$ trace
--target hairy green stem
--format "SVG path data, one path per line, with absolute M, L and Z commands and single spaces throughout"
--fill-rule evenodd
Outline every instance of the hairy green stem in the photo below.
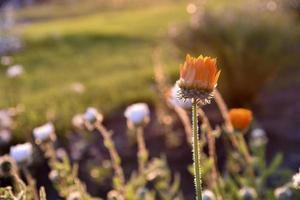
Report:
M 192 111 L 193 133 L 193 159 L 194 175 L 194 179 L 196 194 L 196 200 L 202 200 L 202 185 L 201 174 L 200 157 L 199 144 L 198 129 L 198 125 L 197 106 L 197 102 L 194 98 L 193 100 Z

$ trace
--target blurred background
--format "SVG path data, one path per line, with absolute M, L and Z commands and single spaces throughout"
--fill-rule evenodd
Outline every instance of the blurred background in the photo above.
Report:
M 195 56 L 202 54 L 217 57 L 219 67 L 222 71 L 218 87 L 229 107 L 247 107 L 253 110 L 255 118 L 254 124 L 264 129 L 268 135 L 267 157 L 271 158 L 276 152 L 283 152 L 284 166 L 296 171 L 300 165 L 300 23 L 300 0 L 294 0 L 201 0 L 195 1 L 173 0 L 0 0 L 0 120 L 10 124 L 9 128 L 0 129 L 0 142 L 2 155 L 8 151 L 10 145 L 27 140 L 32 140 L 32 129 L 48 121 L 54 122 L 59 140 L 58 146 L 66 147 L 74 160 L 83 165 L 80 175 L 87 184 L 92 194 L 101 193 L 88 177 L 86 169 L 92 164 L 83 156 L 82 149 L 90 148 L 89 156 L 101 160 L 101 145 L 84 142 L 74 133 L 71 122 L 74 115 L 83 111 L 90 106 L 98 107 L 105 116 L 105 125 L 116 133 L 116 145 L 125 159 L 125 168 L 132 163 L 132 150 L 122 143 L 122 135 L 126 129 L 126 120 L 123 116 L 124 109 L 128 104 L 140 101 L 150 103 L 152 118 L 156 117 L 156 105 L 160 100 L 157 95 L 153 67 L 159 62 L 173 83 L 177 80 L 179 68 L 187 53 Z M 146 141 L 153 156 L 165 153 L 174 170 L 184 171 L 185 166 L 181 166 L 182 162 L 189 163 L 191 159 L 185 157 L 190 151 L 186 144 L 180 144 L 172 150 L 159 140 L 159 136 L 155 120 L 146 130 Z M 213 124 L 219 124 L 222 118 L 217 113 L 214 103 L 206 108 Z M 19 114 L 11 122 L 3 121 L 4 109 L 15 107 Z M 192 181 L 191 177 L 186 174 L 186 181 Z M 43 173 L 42 169 L 36 176 Z

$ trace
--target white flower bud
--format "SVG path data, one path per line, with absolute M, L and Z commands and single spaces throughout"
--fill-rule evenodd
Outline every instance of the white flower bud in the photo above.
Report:
M 170 92 L 169 101 L 172 106 L 176 106 L 184 108 L 184 109 L 188 109 L 192 107 L 192 101 L 189 99 L 183 100 L 185 99 L 179 98 L 178 99 L 178 95 L 180 91 L 180 89 L 178 85 L 179 84 L 175 84 L 172 88 Z
M 6 75 L 10 78 L 18 77 L 22 75 L 24 72 L 23 66 L 21 65 L 14 65 L 10 67 L 9 67 L 6 72 Z
M 8 111 L 4 110 L 0 110 L 0 128 L 11 128 L 12 124 L 12 122 L 13 122 L 11 117 Z
M 10 130 L 6 129 L 1 129 L 0 132 L 0 144 L 8 144 L 11 140 L 12 135 L 11 134 Z
M 59 172 L 56 170 L 51 170 L 49 174 L 49 179 L 53 182 L 57 182 L 58 181 L 60 177 L 59 176 Z
M 75 128 L 82 129 L 84 128 L 84 119 L 82 114 L 76 114 L 72 119 L 72 124 Z
M 100 123 L 103 119 L 103 116 L 98 112 L 96 108 L 90 107 L 88 108 L 87 108 L 86 112 L 85 112 L 83 117 L 87 122 L 92 124 L 96 122 L 96 121 L 100 121 Z
M 61 148 L 58 148 L 56 151 L 56 155 L 58 159 L 63 160 L 68 157 L 68 155 L 65 149 Z
M 82 200 L 82 196 L 80 192 L 78 191 L 74 191 L 72 192 L 68 195 L 66 199 L 69 200 Z
M 48 123 L 46 124 L 45 124 L 41 126 L 37 127 L 33 129 L 33 134 L 36 141 L 43 142 L 49 139 L 51 139 L 51 136 L 54 135 L 55 131 L 54 125 L 52 123 Z
M 299 172 L 294 175 L 292 179 L 293 180 L 293 184 L 294 188 L 299 189 L 300 189 L 300 170 L 299 168 Z
M 292 194 L 292 192 L 290 188 L 286 186 L 281 186 L 283 187 L 276 188 L 274 192 L 275 196 L 277 200 L 289 200 L 291 198 Z
M 250 141 L 251 145 L 256 146 L 261 146 L 267 143 L 268 139 L 267 138 L 266 133 L 263 129 L 259 128 L 256 128 L 251 131 L 251 136 Z
M 150 115 L 150 111 L 148 105 L 144 103 L 135 103 L 137 104 L 133 104 L 127 107 L 124 113 L 125 117 L 127 118 L 128 122 L 132 123 L 135 125 L 141 125 L 148 122 L 149 120 Z
M 202 193 L 202 199 L 205 200 L 215 200 L 216 199 L 214 193 L 212 191 L 208 190 L 204 190 Z
M 11 147 L 10 150 L 10 156 L 18 163 L 22 163 L 29 162 L 31 160 L 33 152 L 33 148 L 31 144 L 32 143 L 25 143 L 23 144 L 19 144 Z

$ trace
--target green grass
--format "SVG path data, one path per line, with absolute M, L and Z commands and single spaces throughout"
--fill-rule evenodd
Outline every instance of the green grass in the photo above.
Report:
M 159 46 L 169 52 L 173 51 L 167 47 L 166 37 L 168 28 L 172 23 L 184 21 L 188 19 L 185 9 L 185 2 L 176 3 L 166 2 L 162 4 L 151 5 L 143 8 L 139 7 L 101 12 L 69 18 L 55 18 L 51 20 L 36 22 L 25 27 L 23 34 L 25 45 L 24 50 L 14 56 L 15 61 L 24 65 L 26 73 L 20 80 L 13 84 L 5 76 L 5 69 L 0 67 L 0 95 L 0 107 L 9 106 L 8 97 L 12 89 L 20 88 L 19 100 L 25 105 L 26 110 L 17 120 L 15 131 L 16 138 L 22 138 L 29 135 L 32 128 L 49 120 L 54 120 L 60 134 L 64 134 L 70 127 L 70 122 L 73 115 L 84 110 L 88 106 L 94 106 L 100 109 L 107 115 L 119 110 L 129 103 L 136 101 L 143 101 L 152 102 L 156 95 L 153 89 L 153 65 L 152 56 L 154 49 Z M 75 82 L 80 82 L 85 85 L 86 91 L 82 94 L 76 94 L 70 90 L 70 85 Z M 178 64 L 173 57 L 165 57 L 165 62 L 169 64 L 171 70 L 178 70 Z

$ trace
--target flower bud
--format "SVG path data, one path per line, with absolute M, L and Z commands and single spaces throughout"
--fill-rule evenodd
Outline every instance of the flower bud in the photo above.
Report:
M 215 196 L 213 192 L 209 190 L 204 190 L 202 193 L 202 199 L 205 200 L 216 200 Z
M 5 177 L 13 175 L 15 172 L 16 174 L 16 169 L 17 169 L 15 161 L 10 157 L 8 156 L 3 156 L 1 157 L 0 158 L 0 173 L 1 177 Z
M 54 140 L 55 138 L 55 129 L 53 124 L 52 123 L 48 123 L 38 127 L 34 128 L 33 131 L 34 138 L 37 143 L 46 142 L 44 141 L 50 140 Z
M 257 194 L 255 190 L 252 188 L 247 187 L 243 187 L 243 188 L 239 190 L 239 195 L 242 199 L 243 200 L 255 200 L 257 198 Z
M 150 119 L 150 111 L 148 105 L 144 103 L 135 103 L 137 104 L 133 104 L 127 107 L 124 114 L 127 119 L 128 124 L 130 127 L 131 123 L 133 126 L 139 126 L 144 125 L 148 123 Z
M 22 75 L 24 72 L 23 66 L 21 65 L 14 65 L 10 67 L 9 67 L 6 72 L 6 75 L 10 78 L 18 77 Z
M 108 192 L 107 197 L 108 200 L 124 200 L 123 196 L 119 191 L 115 190 L 112 190 Z
M 11 136 L 11 131 L 7 129 L 1 129 L 0 132 L 0 145 L 7 145 L 11 140 L 12 134 Z
M 8 111 L 6 110 L 0 110 L 0 128 L 7 128 L 7 129 L 11 128 L 12 124 L 12 122 L 13 122 L 11 117 Z
M 277 200 L 290 200 L 292 196 L 292 192 L 290 188 L 286 186 L 281 186 L 283 187 L 276 188 L 274 192 L 275 196 Z
M 213 90 L 215 89 L 220 74 L 220 70 L 218 70 L 216 63 L 216 59 L 209 57 L 200 55 L 199 57 L 195 58 L 187 54 L 185 63 L 180 67 L 180 79 L 176 82 L 179 86 L 180 90 L 178 97 L 181 99 L 195 99 L 202 104 L 210 103 L 210 101 L 213 97 Z
M 84 129 L 84 119 L 82 114 L 76 114 L 72 119 L 72 124 L 75 128 L 80 129 Z
M 92 124 L 93 124 L 98 121 L 98 122 L 102 122 L 103 118 L 103 116 L 98 112 L 96 108 L 90 107 L 88 108 L 87 109 L 83 116 L 84 120 L 86 120 L 87 123 Z
M 55 183 L 56 181 L 57 183 L 60 178 L 59 173 L 57 170 L 51 170 L 49 174 L 49 178 L 51 181 L 51 182 Z
M 67 196 L 66 200 L 82 200 L 82 196 L 80 192 L 78 191 L 74 191 L 72 192 Z
M 261 146 L 267 143 L 268 140 L 266 134 L 264 130 L 260 128 L 256 128 L 251 131 L 251 135 L 250 142 L 252 146 L 257 146 L 255 147 Z
M 300 169 L 299 172 L 294 175 L 292 179 L 294 188 L 299 189 L 300 189 Z
M 69 157 L 68 156 L 68 155 L 65 149 L 63 148 L 60 148 L 56 149 L 56 155 L 59 160 L 64 160 Z
M 28 164 L 31 161 L 33 152 L 33 148 L 31 144 L 32 143 L 25 143 L 23 144 L 19 144 L 11 147 L 10 150 L 10 155 L 16 162 L 20 164 L 24 163 Z
M 233 108 L 235 109 L 230 109 L 229 113 L 229 117 L 232 124 L 235 130 L 239 131 L 243 131 L 248 128 L 251 122 L 252 122 L 253 116 L 252 118 L 252 113 L 250 110 L 242 108 Z

